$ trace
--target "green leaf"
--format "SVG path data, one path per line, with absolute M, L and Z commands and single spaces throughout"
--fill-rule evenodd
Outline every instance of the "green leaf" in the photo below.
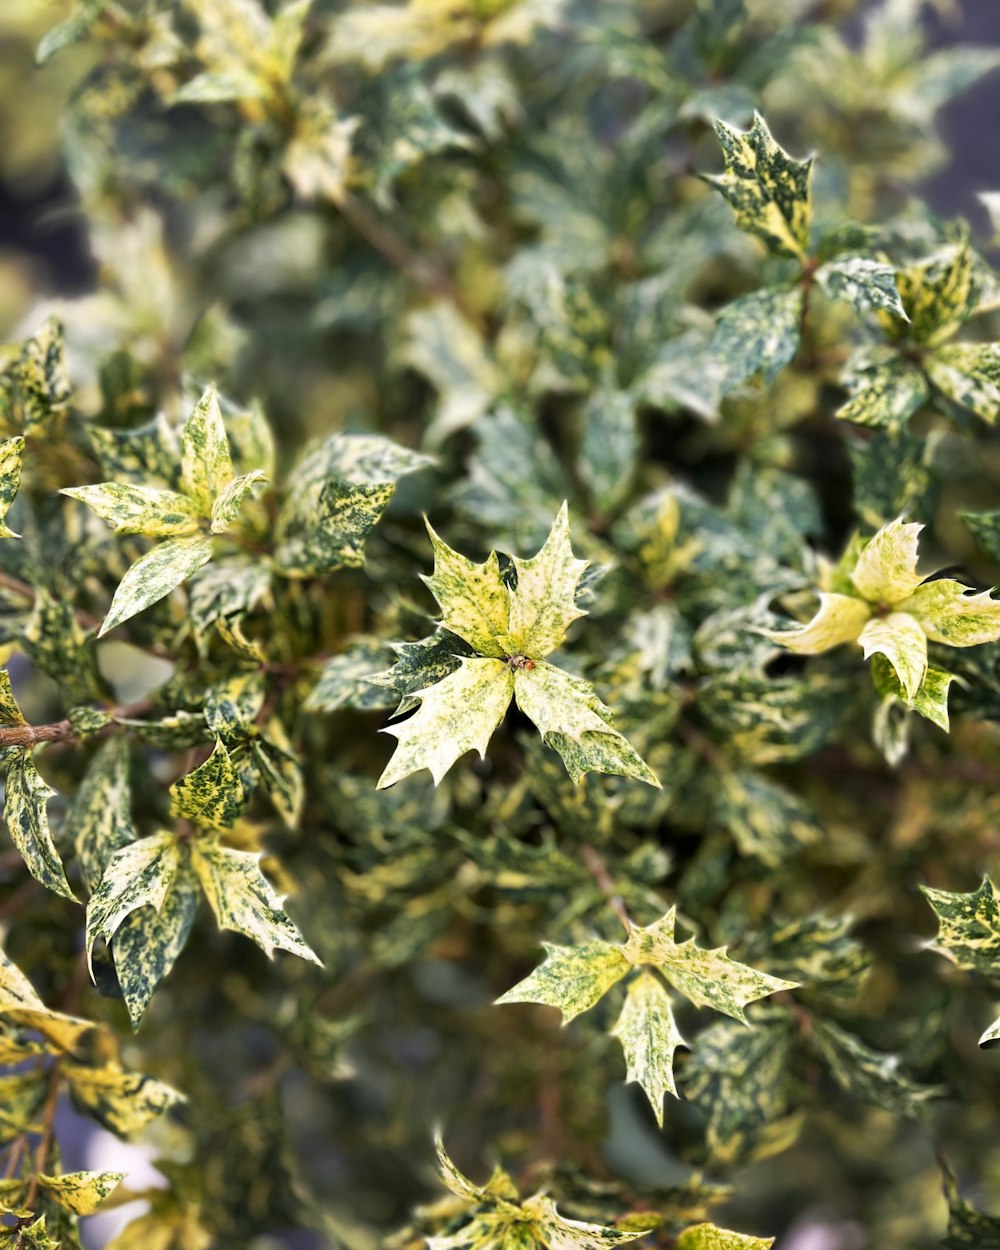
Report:
M 800 345 L 803 293 L 799 287 L 787 288 L 764 288 L 741 297 L 726 306 L 719 315 L 708 350 L 710 355 L 724 364 L 725 373 L 721 386 L 722 393 L 731 391 L 752 376 L 760 374 L 766 384 L 770 384 L 781 370 L 795 357 Z
M 249 937 L 272 959 L 275 949 L 281 949 L 318 964 L 322 963 L 282 908 L 282 901 L 260 870 L 261 854 L 236 850 L 207 839 L 195 839 L 191 845 L 193 867 L 220 927 Z
M 625 1002 L 620 1015 L 611 1032 L 622 1044 L 627 1066 L 626 1082 L 639 1082 L 650 1101 L 659 1126 L 663 1127 L 663 1099 L 666 1092 L 678 1096 L 673 1073 L 673 1054 L 677 1047 L 686 1045 L 675 1023 L 668 992 L 656 976 L 647 971 L 642 971 L 628 983 Z
M 518 583 L 509 596 L 509 631 L 521 654 L 538 660 L 561 646 L 569 624 L 586 614 L 576 606 L 576 592 L 581 577 L 588 564 L 573 557 L 569 534 L 568 504 L 564 501 L 549 535 L 539 552 L 531 559 L 512 558 Z
M 930 639 L 954 647 L 974 646 L 1000 639 L 1000 601 L 993 599 L 991 591 L 976 592 L 956 581 L 949 579 L 938 579 L 924 583 L 907 599 L 899 605 L 899 610 L 915 618 Z
M 707 950 L 696 947 L 693 938 L 679 944 L 674 939 L 675 909 L 671 909 L 663 918 L 646 928 L 635 926 L 621 951 L 631 964 L 655 966 L 694 1006 L 711 1008 L 745 1023 L 744 1007 L 749 1003 L 779 991 L 796 988 L 797 983 L 770 976 L 730 958 L 725 947 Z
M 9 750 L 4 762 L 6 782 L 4 800 L 4 818 L 10 835 L 33 877 L 47 888 L 72 901 L 78 901 L 69 885 L 61 859 L 53 841 L 48 822 L 47 802 L 56 792 L 42 780 L 29 753 L 20 747 Z
M 290 505 L 279 517 L 275 563 L 279 571 L 288 577 L 310 577 L 322 575 L 339 567 L 357 568 L 363 566 L 365 540 L 380 518 L 396 487 L 392 482 L 369 485 L 354 485 L 330 478 L 321 488 L 319 499 L 310 512 L 303 509 L 301 498 L 292 498 Z
M 118 927 L 111 945 L 118 982 L 131 1019 L 133 1029 L 137 1030 L 158 985 L 169 973 L 186 944 L 194 921 L 201 893 L 191 867 L 190 852 L 180 844 L 178 867 L 159 909 L 144 907 L 131 912 Z
M 959 516 L 971 531 L 979 547 L 995 560 L 1000 559 L 1000 511 L 991 511 L 987 512 L 960 512 Z
M 8 528 L 5 521 L 7 514 L 17 495 L 20 487 L 22 466 L 21 459 L 24 448 L 24 437 L 18 436 L 0 440 L 0 538 L 15 538 L 20 536 Z
M 891 355 L 886 358 L 876 357 L 870 361 L 866 356 L 853 362 L 844 381 L 853 396 L 835 413 L 838 418 L 863 426 L 884 429 L 889 432 L 900 432 L 914 413 L 923 405 L 930 395 L 930 387 L 924 373 L 909 361 Z
M 116 627 L 166 596 L 211 559 L 214 551 L 214 541 L 208 537 L 188 537 L 168 540 L 155 547 L 131 566 L 119 584 L 98 635 L 102 637 Z
M 718 188 L 734 209 L 738 225 L 761 238 L 774 253 L 803 260 L 807 249 L 811 210 L 809 182 L 812 160 L 798 161 L 790 157 L 775 141 L 762 117 L 756 113 L 750 132 L 738 131 L 718 120 L 714 125 L 723 151 L 726 172 L 720 176 L 707 176 L 705 180 Z
M 92 961 L 93 947 L 100 937 L 109 943 L 126 917 L 139 908 L 150 907 L 158 911 L 162 906 L 180 866 L 180 850 L 177 836 L 169 831 L 162 831 L 151 836 L 125 845 L 110 857 L 101 880 L 87 905 L 86 940 L 88 959 Z
M 612 727 L 610 710 L 598 697 L 590 683 L 544 661 L 514 670 L 513 693 L 519 708 L 535 725 L 545 742 L 559 751 L 574 782 L 578 782 L 587 771 L 602 771 L 634 778 L 659 788 L 659 780 L 624 737 Z
M 333 657 L 324 664 L 318 680 L 306 699 L 304 706 L 307 710 L 330 711 L 348 707 L 363 710 L 392 707 L 393 695 L 385 693 L 385 688 L 396 689 L 384 680 L 386 673 L 376 674 L 379 667 L 385 663 L 389 648 L 382 640 L 374 638 L 359 638 L 342 653 Z M 431 684 L 450 669 L 419 683 L 419 688 Z
M 676 1240 L 676 1250 L 768 1250 L 774 1243 L 774 1238 L 763 1238 L 742 1234 L 721 1228 L 709 1223 L 702 1223 L 685 1230 Z
M 0 671 L 0 724 L 8 726 L 19 726 L 27 723 L 14 696 L 10 680 L 9 671 L 3 667 Z
M 483 563 L 478 565 L 450 548 L 426 522 L 434 553 L 434 572 L 423 579 L 437 601 L 442 611 L 441 626 L 469 643 L 479 655 L 498 658 L 510 655 L 514 649 L 509 637 L 510 630 L 511 596 L 502 578 L 496 553 L 492 551 Z
M 850 575 L 850 580 L 861 597 L 871 604 L 899 606 L 914 592 L 923 580 L 923 575 L 917 572 L 919 536 L 923 528 L 922 524 L 904 522 L 898 518 L 882 528 L 864 546 Z
M 21 430 L 26 436 L 39 432 L 50 419 L 65 412 L 73 393 L 65 369 L 63 324 L 55 317 L 49 317 L 38 330 L 21 344 L 19 355 L 0 375 L 0 415 L 8 428 Z
M 884 617 L 871 619 L 865 626 L 858 638 L 866 660 L 877 654 L 883 654 L 893 667 L 908 701 L 914 700 L 928 672 L 927 637 L 919 622 L 911 615 L 900 611 L 890 613 Z
M 813 1046 L 827 1064 L 834 1078 L 846 1092 L 899 1116 L 910 1117 L 918 1115 L 924 1102 L 941 1094 L 941 1090 L 917 1084 L 903 1074 L 897 1056 L 873 1050 L 855 1036 L 829 1020 L 815 1019 L 810 1038 Z
M 948 1202 L 948 1220 L 947 1235 L 941 1243 L 942 1250 L 1000 1250 L 1000 1216 L 991 1216 L 978 1209 L 961 1197 L 954 1176 L 945 1170 L 945 1196 Z
M 197 768 L 181 777 L 170 787 L 171 813 L 175 818 L 188 820 L 198 828 L 220 830 L 232 827 L 241 813 L 247 799 L 240 776 L 224 743 L 217 737 L 211 756 Z
M 80 866 L 88 888 L 93 891 L 99 885 L 109 861 L 116 852 L 134 839 L 135 834 L 131 814 L 131 792 L 129 770 L 129 748 L 127 739 L 120 735 L 108 739 L 95 754 L 79 787 L 67 816 L 66 831 L 73 841 Z
M 438 408 L 426 437 L 431 445 L 439 443 L 451 434 L 477 422 L 488 410 L 502 389 L 502 378 L 479 332 L 451 305 L 442 301 L 430 307 L 411 314 L 406 323 L 407 337 L 402 354 L 403 362 L 425 376 L 438 393 Z
M 399 740 L 394 753 L 376 785 L 383 790 L 411 773 L 427 767 L 437 785 L 456 760 L 467 751 L 475 748 L 483 759 L 489 740 L 506 713 L 514 692 L 514 679 L 511 670 L 497 658 L 464 658 L 456 671 L 430 687 L 413 695 L 421 700 L 419 709 L 406 720 L 381 730 Z
M 187 496 L 176 492 L 137 485 L 107 482 L 94 485 L 64 489 L 60 492 L 85 504 L 120 533 L 159 537 L 185 535 L 197 532 L 199 528 L 199 514 L 194 502 Z
M 382 673 L 374 673 L 367 679 L 371 684 L 394 691 L 401 700 L 397 716 L 417 706 L 419 692 L 446 677 L 458 668 L 463 658 L 475 655 L 475 651 L 465 640 L 445 629 L 439 628 L 433 635 L 415 642 L 390 644 L 398 657 L 394 665 Z
M 497 999 L 496 1004 L 519 1003 L 536 1003 L 556 1007 L 562 1012 L 564 1024 L 594 1006 L 608 990 L 629 972 L 629 963 L 620 947 L 604 941 L 593 941 L 569 947 L 544 942 L 546 960 L 528 976 Z
M 926 374 L 937 389 L 957 404 L 974 412 L 988 422 L 993 423 L 1000 414 L 1000 343 L 965 343 L 945 344 L 928 353 L 923 361 Z
M 907 332 L 917 341 L 933 346 L 949 339 L 967 320 L 975 304 L 976 296 L 974 256 L 967 237 L 962 242 L 947 247 L 914 265 L 904 268 L 897 276 L 899 291 L 911 322 Z
M 164 1083 L 149 1076 L 126 1071 L 116 1064 L 94 1067 L 66 1061 L 61 1068 L 69 1083 L 74 1100 L 110 1131 L 124 1137 L 137 1133 L 155 1118 L 184 1100 L 183 1095 Z
M 881 308 L 904 321 L 908 320 L 896 284 L 894 266 L 865 256 L 840 256 L 819 268 L 815 277 L 831 299 L 848 302 L 859 311 Z
M 716 799 L 715 819 L 730 832 L 742 854 L 754 856 L 768 866 L 775 867 L 792 855 L 822 840 L 823 828 L 807 803 L 792 791 L 752 771 L 725 772 L 719 780 L 719 791 Z
M 639 448 L 635 397 L 627 392 L 607 388 L 595 392 L 586 403 L 583 413 L 583 433 L 579 457 L 579 475 L 587 486 L 597 509 L 606 514 L 618 507 L 628 495 L 636 471 Z
M 233 479 L 217 496 L 213 502 L 211 514 L 211 533 L 218 534 L 226 532 L 234 523 L 245 499 L 255 484 L 267 480 L 267 476 L 261 469 L 255 469 Z
M 223 422 L 216 389 L 211 385 L 205 391 L 183 427 L 181 434 L 181 479 L 183 492 L 192 499 L 204 517 L 211 516 L 214 501 L 227 489 L 234 476 L 231 454 Z
M 847 447 L 851 460 L 854 489 L 854 507 L 859 519 L 872 528 L 878 528 L 900 515 L 932 515 L 938 491 L 933 461 L 941 439 L 935 436 L 923 437 L 902 429 L 895 434 L 881 430 L 866 438 L 850 439 Z
M 987 875 L 976 891 L 970 893 L 952 892 L 924 886 L 919 887 L 935 913 L 939 923 L 938 933 L 930 947 L 953 962 L 960 969 L 992 976 L 1000 975 L 1000 895 Z
M 36 52 L 36 64 L 41 66 L 59 51 L 85 39 L 102 14 L 107 4 L 107 0 L 81 0 L 75 6 L 69 17 L 48 31 L 39 43 Z
M 761 631 L 768 638 L 797 654 L 811 655 L 821 653 L 848 642 L 856 642 L 871 616 L 870 606 L 860 599 L 851 596 L 827 592 L 819 592 L 819 609 L 809 622 L 793 630 Z
M 78 1171 L 56 1175 L 38 1174 L 38 1181 L 41 1187 L 52 1196 L 58 1205 L 78 1216 L 85 1216 L 94 1213 L 125 1177 L 126 1173 L 109 1171 L 101 1172 Z
M 923 681 L 912 698 L 908 697 L 892 665 L 884 655 L 874 655 L 871 673 L 876 689 L 882 699 L 898 699 L 943 730 L 949 732 L 948 694 L 951 683 L 955 680 L 955 675 L 946 671 L 931 667 L 927 669 Z

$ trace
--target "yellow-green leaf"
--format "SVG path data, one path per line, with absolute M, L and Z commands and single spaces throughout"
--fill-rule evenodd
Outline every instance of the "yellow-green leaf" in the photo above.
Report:
M 478 565 L 450 548 L 435 532 L 428 522 L 427 526 L 434 552 L 434 569 L 432 575 L 423 578 L 442 610 L 441 626 L 468 642 L 480 655 L 497 658 L 510 654 L 513 648 L 510 639 L 511 596 L 501 577 L 497 555 L 492 551 L 483 563 Z
M 79 1216 L 91 1215 L 96 1210 L 125 1177 L 126 1173 L 107 1171 L 103 1172 L 77 1171 L 56 1176 L 39 1172 L 38 1182 L 53 1198 L 58 1205 Z
M 588 561 L 574 559 L 569 534 L 568 504 L 564 501 L 545 543 L 532 559 L 512 558 L 517 574 L 517 586 L 510 592 L 509 631 L 521 654 L 539 660 L 562 645 L 569 624 L 586 613 L 577 607 L 575 599 L 577 587 Z
M 17 495 L 20 486 L 22 467 L 21 459 L 24 448 L 24 439 L 21 435 L 0 440 L 0 538 L 15 538 L 20 536 L 6 526 L 6 516 Z
M 726 170 L 721 176 L 708 176 L 706 180 L 718 188 L 733 208 L 740 227 L 759 236 L 775 254 L 804 259 L 807 247 L 811 213 L 810 189 L 809 185 L 812 160 L 798 161 L 789 156 L 773 138 L 763 118 L 756 113 L 750 132 L 740 132 L 720 120 L 714 124 L 723 152 Z
M 873 605 L 897 605 L 913 593 L 923 580 L 923 576 L 917 572 L 918 542 L 923 525 L 897 519 L 880 529 L 864 547 L 849 578 L 860 596 Z
M 139 1131 L 154 1119 L 184 1099 L 182 1094 L 160 1081 L 146 1075 L 130 1072 L 113 1063 L 98 1068 L 66 1060 L 61 1068 L 69 1083 L 74 1100 L 103 1125 L 120 1136 L 129 1136 Z
M 898 605 L 900 610 L 914 617 L 931 640 L 955 647 L 967 647 L 1000 640 L 1000 601 L 993 599 L 991 591 L 975 592 L 958 582 L 950 579 L 940 579 L 924 583 L 906 600 Z
M 883 654 L 893 667 L 908 700 L 913 700 L 925 678 L 928 667 L 927 636 L 914 616 L 901 612 L 893 612 L 883 617 L 872 618 L 861 632 L 858 639 L 866 659 L 876 654 Z
M 162 831 L 149 837 L 129 843 L 113 854 L 108 862 L 101 880 L 87 906 L 86 943 L 89 959 L 98 938 L 110 941 L 127 915 L 143 907 L 161 908 L 178 870 L 180 859 L 178 840 L 172 832 Z
M 48 801 L 56 792 L 42 780 L 30 754 L 23 747 L 8 750 L 5 762 L 4 817 L 9 833 L 31 874 L 47 888 L 72 901 L 78 901 L 67 881 L 64 868 L 50 831 L 47 812 Z
M 871 615 L 871 607 L 856 597 L 822 591 L 819 595 L 819 608 L 809 622 L 793 630 L 777 631 L 763 631 L 766 636 L 796 654 L 818 654 L 844 643 L 856 641 Z
M 659 1125 L 663 1127 L 663 1101 L 665 1093 L 677 1094 L 673 1071 L 673 1055 L 677 1047 L 686 1045 L 676 1025 L 668 992 L 658 978 L 649 971 L 643 970 L 628 983 L 625 1002 L 620 1015 L 611 1033 L 620 1040 L 625 1056 L 627 1068 L 626 1082 L 639 1082 L 648 1097 Z
M 278 896 L 260 869 L 260 853 L 245 852 L 222 846 L 213 840 L 202 838 L 191 843 L 192 864 L 220 927 L 247 936 L 261 947 L 270 959 L 277 948 L 283 949 L 317 964 L 321 962 L 282 908 L 283 899 Z
M 108 613 L 97 636 L 103 636 L 120 624 L 163 598 L 209 561 L 213 555 L 214 545 L 212 538 L 199 536 L 169 539 L 155 547 L 130 567 L 117 588 Z
M 0 669 L 0 723 L 7 726 L 23 725 L 27 723 L 18 705 L 11 686 L 9 671 L 5 669 Z
M 195 533 L 199 527 L 198 509 L 191 498 L 177 492 L 138 485 L 106 482 L 93 485 L 63 489 L 61 493 L 85 504 L 119 533 L 158 537 L 177 536 Z
M 241 778 L 224 743 L 217 737 L 212 754 L 203 764 L 180 778 L 170 787 L 171 813 L 176 818 L 189 820 L 198 827 L 213 830 L 220 830 L 231 827 L 239 817 L 246 800 Z
M 267 476 L 261 469 L 256 469 L 237 477 L 227 484 L 214 500 L 211 513 L 211 533 L 218 534 L 226 532 L 234 523 L 245 499 L 256 484 L 267 480 Z
M 629 963 L 620 947 L 608 942 L 596 941 L 568 947 L 543 942 L 546 953 L 546 960 L 528 976 L 497 999 L 497 1004 L 528 1002 L 552 1006 L 561 1010 L 564 1024 L 595 1005 L 611 987 L 628 973 Z
M 213 503 L 232 481 L 234 476 L 231 454 L 215 387 L 208 386 L 181 431 L 181 479 L 184 492 L 194 500 L 203 516 L 210 516 Z
M 775 1238 L 762 1238 L 743 1234 L 720 1228 L 710 1223 L 704 1223 L 687 1228 L 676 1240 L 676 1250 L 768 1250 L 774 1243 Z

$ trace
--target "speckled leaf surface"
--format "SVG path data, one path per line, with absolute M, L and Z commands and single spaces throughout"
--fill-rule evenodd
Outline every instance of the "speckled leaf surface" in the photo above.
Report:
M 109 943 L 121 924 L 129 914 L 143 907 L 161 908 L 178 870 L 180 859 L 178 840 L 171 831 L 161 832 L 127 844 L 110 857 L 101 880 L 87 906 L 86 939 L 88 954 L 92 959 L 93 946 L 100 937 Z
M 850 579 L 860 597 L 873 604 L 899 605 L 923 582 L 923 575 L 917 572 L 919 534 L 924 526 L 898 519 L 880 529 L 864 547 L 850 575 Z
M 511 601 L 510 594 L 501 576 L 497 555 L 492 551 L 483 563 L 478 565 L 450 548 L 427 524 L 434 552 L 434 571 L 425 581 L 442 610 L 441 627 L 465 640 L 479 655 L 497 658 L 511 653 L 510 630 Z
M 24 438 L 20 436 L 0 440 L 0 538 L 12 538 L 19 537 L 6 525 L 6 517 L 20 489 L 22 466 L 22 457 L 24 449 Z
M 954 647 L 975 646 L 1000 640 L 1000 602 L 992 597 L 992 591 L 975 592 L 968 587 L 951 579 L 936 579 L 923 584 L 907 599 L 899 605 L 899 610 L 913 616 L 931 640 Z
M 885 262 L 862 256 L 839 257 L 820 267 L 815 276 L 830 298 L 847 302 L 859 311 L 882 309 L 905 321 L 907 317 L 896 284 L 894 267 Z
M 89 1215 L 95 1212 L 125 1177 L 126 1173 L 110 1171 L 78 1171 L 54 1175 L 39 1174 L 39 1184 L 60 1206 L 77 1215 Z
M 154 537 L 180 536 L 195 533 L 199 528 L 199 513 L 195 503 L 189 496 L 176 492 L 126 483 L 107 482 L 94 485 L 63 489 L 62 493 L 87 505 L 94 513 L 113 527 L 116 532 Z
M 687 1228 L 678 1238 L 676 1242 L 677 1250 L 767 1250 L 774 1245 L 775 1238 L 762 1238 L 731 1231 L 708 1223 L 704 1223 Z
M 130 567 L 117 588 L 107 615 L 102 624 L 99 636 L 102 636 L 161 599 L 190 577 L 211 559 L 214 551 L 214 541 L 207 536 L 169 539 L 155 547 Z
M 724 363 L 725 372 L 721 387 L 723 393 L 733 390 L 747 379 L 759 374 L 767 384 L 771 383 L 782 369 L 794 358 L 799 348 L 803 297 L 801 288 L 766 288 L 741 297 L 725 307 L 719 315 L 709 350 L 713 356 Z
M 272 959 L 276 949 L 282 949 L 317 964 L 321 962 L 281 906 L 283 902 L 261 871 L 260 854 L 236 850 L 205 838 L 195 840 L 191 847 L 192 865 L 220 927 L 249 937 Z
M 974 412 L 989 423 L 995 422 L 1000 412 L 1000 343 L 945 343 L 926 355 L 924 366 L 928 377 L 938 391 L 955 403 Z
M 231 453 L 223 421 L 217 392 L 214 387 L 208 387 L 185 423 L 181 433 L 181 479 L 183 491 L 194 501 L 202 517 L 211 515 L 213 503 L 232 482 L 234 475 Z
M 893 667 L 908 700 L 914 699 L 925 678 L 928 667 L 927 636 L 916 618 L 904 612 L 892 612 L 884 617 L 870 619 L 858 638 L 866 660 L 877 654 L 883 655 Z
M 429 769 L 437 785 L 456 760 L 473 748 L 483 758 L 490 739 L 506 713 L 514 691 L 514 678 L 509 668 L 497 659 L 476 657 L 463 659 L 459 668 L 441 681 L 413 695 L 421 700 L 418 710 L 407 719 L 382 730 L 397 739 L 397 746 L 378 782 L 378 788 L 384 788 L 423 768 Z
M 528 976 L 496 1000 L 498 1004 L 526 1002 L 538 1003 L 559 1008 L 565 1024 L 597 1003 L 609 989 L 629 972 L 629 963 L 618 946 L 604 941 L 594 941 L 571 947 L 545 943 L 546 960 Z
M 939 926 L 937 935 L 931 944 L 932 948 L 949 959 L 961 969 L 995 977 L 1000 971 L 1000 897 L 990 877 L 985 876 L 976 891 L 969 893 L 954 892 L 922 886 L 922 891 L 937 917 Z
M 154 1119 L 183 1100 L 183 1095 L 168 1085 L 152 1077 L 127 1071 L 114 1063 L 98 1068 L 67 1061 L 63 1066 L 74 1100 L 112 1132 L 125 1138 L 137 1133 Z
M 733 207 L 738 226 L 759 236 L 776 254 L 803 259 L 807 247 L 811 212 L 810 189 L 809 185 L 812 160 L 798 161 L 788 155 L 774 139 L 762 117 L 755 113 L 752 129 L 747 132 L 739 131 L 718 120 L 714 125 L 722 148 L 726 167 L 724 175 L 708 177 L 708 181 L 718 188 Z
M 93 891 L 99 884 L 109 861 L 116 852 L 133 840 L 135 835 L 131 812 L 131 798 L 128 743 L 124 737 L 113 737 L 103 744 L 94 755 L 68 813 L 66 830 L 73 841 L 86 884 Z
M 41 778 L 29 752 L 20 747 L 8 752 L 5 762 L 4 819 L 11 837 L 32 875 L 47 888 L 68 899 L 76 901 L 50 830 L 47 809 L 48 802 L 56 792 Z
M 666 1092 L 678 1096 L 673 1071 L 674 1050 L 686 1044 L 676 1025 L 668 992 L 660 980 L 651 972 L 643 970 L 629 981 L 622 1011 L 611 1032 L 621 1042 L 626 1062 L 626 1082 L 639 1082 L 648 1097 L 658 1124 L 662 1129 L 664 1119 L 663 1102 Z
M 510 592 L 509 631 L 521 653 L 539 660 L 563 644 L 568 626 L 585 613 L 576 606 L 576 590 L 588 562 L 574 558 L 570 542 L 568 504 L 563 502 L 548 538 L 537 554 L 530 559 L 512 558 L 517 574 L 517 586 Z
M 232 527 L 238 516 L 243 503 L 256 484 L 267 481 L 267 476 L 262 470 L 256 469 L 235 478 L 224 487 L 215 498 L 212 504 L 210 529 L 213 534 L 223 534 Z
M 232 827 L 242 811 L 246 798 L 241 778 L 223 741 L 217 738 L 212 754 L 205 762 L 176 781 L 170 789 L 172 815 L 176 818 L 188 820 L 198 828 L 217 830 Z

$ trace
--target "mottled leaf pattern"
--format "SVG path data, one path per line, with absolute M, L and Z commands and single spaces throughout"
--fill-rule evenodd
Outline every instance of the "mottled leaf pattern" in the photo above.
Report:
M 245 798 L 242 780 L 222 739 L 217 739 L 211 756 L 200 766 L 176 781 L 171 788 L 171 812 L 175 817 L 191 821 L 196 827 L 219 831 L 233 825 L 243 809 Z
M 673 1073 L 673 1056 L 676 1048 L 686 1044 L 676 1025 L 667 990 L 653 973 L 643 970 L 628 983 L 624 1007 L 611 1033 L 621 1041 L 627 1065 L 626 1081 L 639 1083 L 648 1097 L 659 1125 L 663 1127 L 663 1100 L 666 1093 L 678 1096 Z
M 20 436 L 0 440 L 0 538 L 8 538 L 19 537 L 6 525 L 6 516 L 18 493 L 20 487 L 24 446 L 24 439 Z
M 167 830 L 127 844 L 110 857 L 101 880 L 88 903 L 86 936 L 88 955 L 92 958 L 93 947 L 98 938 L 110 941 L 125 918 L 139 908 L 150 907 L 159 911 L 169 892 L 180 863 L 180 853 L 177 837 Z
M 5 772 L 4 819 L 11 837 L 32 875 L 49 889 L 68 899 L 76 901 L 50 830 L 47 811 L 48 800 L 56 793 L 40 776 L 30 753 L 21 747 L 9 751 L 4 762 Z
M 194 501 L 203 516 L 210 515 L 214 501 L 228 488 L 234 477 L 232 459 L 216 389 L 208 387 L 183 427 L 181 434 L 181 480 L 184 492 Z
M 211 559 L 214 548 L 213 539 L 206 537 L 187 537 L 167 540 L 154 548 L 130 567 L 118 587 L 100 630 L 102 636 L 161 599 L 190 577 Z
M 90 1172 L 80 1171 L 54 1175 L 39 1174 L 39 1182 L 43 1189 L 50 1194 L 59 1205 L 77 1215 L 89 1215 L 96 1211 L 104 1201 L 125 1177 L 125 1173 L 108 1171 L 102 1172 Z
M 140 485 L 107 482 L 94 485 L 63 489 L 62 493 L 85 504 L 119 533 L 144 535 L 150 537 L 178 536 L 195 533 L 199 527 L 198 512 L 194 501 L 187 495 Z
M 618 946 L 602 941 L 593 941 L 582 945 L 569 947 L 545 943 L 546 959 L 531 975 L 498 998 L 497 1003 L 533 1002 L 556 1007 L 562 1012 L 564 1022 L 568 1022 L 597 1003 L 612 986 L 629 972 L 629 963 Z

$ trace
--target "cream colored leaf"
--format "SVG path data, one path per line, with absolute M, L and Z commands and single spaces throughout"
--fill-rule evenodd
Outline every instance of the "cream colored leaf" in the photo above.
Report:
M 100 484 L 63 489 L 61 493 L 86 505 L 117 532 L 155 537 L 177 536 L 195 533 L 199 528 L 199 513 L 194 501 L 184 494 L 145 486 L 113 482 L 105 482 Z
M 210 386 L 205 391 L 181 431 L 181 450 L 182 484 L 184 492 L 194 500 L 203 516 L 210 516 L 214 500 L 227 488 L 234 476 L 231 455 L 215 387 Z
M 850 576 L 851 581 L 862 598 L 873 604 L 896 605 L 913 593 L 923 580 L 923 576 L 916 571 L 919 535 L 924 526 L 917 523 L 907 523 L 898 519 L 881 528 L 864 547 Z
M 510 594 L 502 579 L 496 553 L 492 552 L 482 564 L 477 565 L 444 543 L 427 521 L 427 527 L 433 546 L 435 563 L 432 575 L 423 579 L 442 609 L 441 626 L 467 641 L 480 655 L 497 658 L 510 654 L 511 647 L 508 641 L 511 605 Z
M 856 641 L 871 615 L 871 608 L 863 600 L 842 594 L 821 592 L 819 596 L 819 608 L 810 621 L 796 629 L 784 631 L 762 631 L 765 636 L 796 654 L 816 654 L 824 652 L 844 643 Z
M 573 558 L 569 532 L 568 504 L 564 502 L 543 546 L 533 558 L 525 560 L 514 557 L 513 561 L 517 574 L 517 586 L 510 594 L 509 631 L 521 653 L 534 659 L 540 659 L 563 644 L 568 626 L 586 613 L 576 606 L 575 597 L 577 586 L 589 562 Z
M 659 1126 L 663 1126 L 663 1101 L 665 1093 L 677 1094 L 673 1071 L 673 1055 L 677 1047 L 686 1045 L 676 1025 L 668 992 L 658 978 L 644 969 L 629 982 L 622 1011 L 611 1033 L 621 1041 L 627 1066 L 626 1082 L 639 1082 L 650 1101 Z
M 549 1250 L 602 1250 L 636 1240 L 648 1234 L 650 1229 L 617 1228 L 568 1219 L 560 1215 L 553 1200 L 541 1193 L 524 1200 L 521 1208 L 524 1213 L 537 1221 L 539 1234 L 537 1244 Z
M 413 696 L 421 701 L 418 710 L 400 724 L 387 726 L 382 732 L 395 736 L 399 744 L 378 781 L 377 788 L 384 789 L 409 774 L 428 768 L 436 785 L 460 756 L 473 748 L 483 757 L 492 734 L 503 719 L 513 695 L 514 684 L 512 672 L 501 660 L 488 658 L 463 658 L 460 667 L 440 681 Z
M 858 637 L 866 659 L 876 654 L 883 654 L 892 665 L 908 700 L 913 700 L 925 677 L 928 667 L 927 637 L 916 618 L 904 612 L 894 612 L 884 617 L 872 618 Z
M 98 938 L 110 941 L 125 918 L 139 908 L 149 906 L 159 911 L 170 889 L 179 866 L 179 847 L 176 835 L 169 831 L 162 831 L 149 837 L 127 844 L 111 856 L 101 881 L 87 905 L 86 946 L 89 961 Z

